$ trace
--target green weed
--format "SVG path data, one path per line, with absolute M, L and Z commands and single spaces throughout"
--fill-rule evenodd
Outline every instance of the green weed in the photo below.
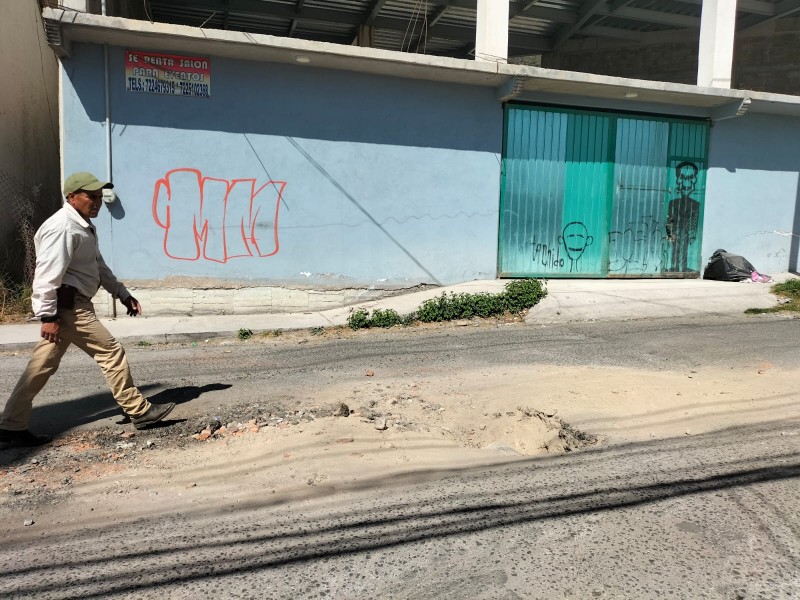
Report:
M 506 313 L 517 314 L 533 306 L 546 296 L 546 290 L 539 280 L 531 279 L 510 281 L 500 294 L 481 293 L 477 294 L 466 294 L 444 293 L 440 296 L 426 301 L 422 304 L 417 312 L 418 319 L 423 322 L 437 322 L 478 317 L 484 318 L 502 315 Z
M 370 319 L 368 311 L 361 309 L 356 309 L 358 310 L 351 311 L 347 319 L 348 326 L 354 330 L 370 327 Z
M 787 311 L 794 312 L 800 312 L 800 279 L 790 279 L 785 282 L 774 284 L 771 288 L 771 292 L 780 297 L 780 303 L 776 306 L 768 308 L 752 308 L 744 310 L 745 314 L 759 314 L 783 312 Z
M 773 285 L 771 291 L 776 294 L 796 299 L 800 299 L 800 279 L 791 279 L 784 282 Z
M 547 295 L 547 291 L 540 281 L 535 279 L 513 280 L 506 285 L 505 290 L 502 294 L 505 304 L 505 310 L 512 313 L 518 313 L 534 306 L 543 299 Z
M 410 325 L 416 322 L 439 322 L 478 317 L 483 318 L 502 315 L 508 313 L 517 314 L 533 306 L 546 296 L 546 289 L 539 280 L 529 279 L 509 282 L 500 294 L 480 293 L 476 294 L 458 293 L 443 293 L 439 296 L 425 301 L 416 312 L 401 316 L 392 309 L 374 309 L 372 314 L 362 308 L 351 312 L 347 321 L 350 328 L 355 330 L 373 327 L 391 327 L 397 325 Z
M 400 324 L 404 326 L 408 326 L 413 324 L 418 321 L 418 317 L 416 311 L 408 314 L 400 316 Z
M 371 327 L 377 327 L 388 328 L 397 325 L 401 323 L 401 317 L 395 310 L 391 309 L 381 310 L 383 309 L 375 309 L 372 314 L 371 319 Z
M 241 340 L 245 340 L 250 339 L 253 335 L 253 334 L 252 330 L 245 328 L 240 328 L 237 334 L 237 337 Z

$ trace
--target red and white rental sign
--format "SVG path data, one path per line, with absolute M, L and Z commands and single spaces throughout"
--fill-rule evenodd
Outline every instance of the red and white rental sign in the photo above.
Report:
M 210 62 L 209 58 L 176 55 L 125 50 L 126 91 L 206 98 L 210 96 Z

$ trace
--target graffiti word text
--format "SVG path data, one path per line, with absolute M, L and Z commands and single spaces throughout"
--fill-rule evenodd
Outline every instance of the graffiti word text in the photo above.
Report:
M 236 179 L 230 180 L 206 177 L 197 169 L 179 168 L 170 171 L 155 183 L 152 205 L 152 212 L 155 223 L 164 230 L 163 249 L 168 257 L 179 260 L 197 261 L 201 258 L 212 262 L 225 263 L 230 259 L 244 257 L 269 257 L 279 252 L 278 221 L 281 198 L 286 183 L 282 181 L 268 181 L 260 185 L 253 179 Z
M 533 242 L 533 257 L 534 265 L 540 264 L 542 266 L 548 268 L 562 268 L 564 265 L 564 259 L 560 257 L 560 247 L 558 246 L 552 247 L 546 244 Z

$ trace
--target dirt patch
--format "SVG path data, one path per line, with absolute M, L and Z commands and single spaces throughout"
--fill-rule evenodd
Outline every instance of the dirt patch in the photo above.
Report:
M 2 451 L 2 459 L 7 466 L 0 471 L 0 506 L 16 509 L 58 505 L 79 486 L 106 482 L 148 463 L 189 465 L 196 460 L 192 455 L 211 453 L 217 456 L 230 452 L 230 446 L 258 453 L 265 443 L 301 437 L 311 431 L 314 445 L 335 443 L 344 446 L 370 437 L 395 447 L 410 439 L 435 439 L 437 444 L 445 440 L 453 450 L 459 446 L 490 451 L 490 455 L 524 456 L 575 451 L 598 442 L 596 437 L 572 427 L 556 416 L 528 407 L 491 413 L 472 410 L 468 415 L 451 413 L 452 405 L 427 401 L 417 384 L 394 385 L 377 382 L 352 389 L 346 401 L 318 406 L 287 408 L 278 404 L 243 404 L 197 418 L 165 422 L 163 427 L 142 431 L 126 427 L 66 434 L 55 439 L 51 445 L 33 451 L 18 449 Z M 307 479 L 316 485 L 319 475 L 310 475 Z
M 119 422 L 111 428 L 67 433 L 41 449 L 0 451 L 0 527 L 23 527 L 23 519 L 63 525 L 136 517 L 182 507 L 227 509 L 266 495 L 283 501 L 335 494 L 337 490 L 403 485 L 460 469 L 580 450 L 598 445 L 692 435 L 745 423 L 796 418 L 800 412 L 795 392 L 799 371 L 782 369 L 761 360 L 748 367 L 735 369 L 700 369 L 677 372 L 583 366 L 561 367 L 534 365 L 442 370 L 422 364 L 394 377 L 367 367 L 359 377 L 313 378 L 281 395 L 270 389 L 262 394 L 269 401 L 225 402 L 224 407 L 191 414 L 197 403 L 182 404 L 175 413 L 181 416 L 154 430 L 135 432 L 129 423 Z M 314 343 L 319 336 L 307 332 L 280 338 L 291 343 Z M 336 335 L 363 335 L 342 328 Z
M 0 505 L 15 507 L 34 505 L 56 505 L 72 490 L 73 486 L 84 484 L 130 468 L 128 461 L 132 454 L 125 451 L 110 432 L 102 430 L 69 435 L 56 439 L 51 445 L 35 450 L 32 459 L 30 451 L 25 449 L 4 450 L 0 456 L 6 466 L 0 469 Z
M 346 399 L 358 407 L 351 414 L 379 430 L 392 428 L 440 436 L 466 447 L 495 449 L 508 454 L 528 456 L 554 452 L 567 452 L 580 449 L 597 441 L 596 437 L 573 428 L 551 413 L 547 414 L 531 406 L 518 406 L 501 410 L 486 410 L 486 405 L 469 403 L 469 394 L 454 389 L 441 392 L 444 398 L 438 398 L 436 391 L 432 396 L 440 401 L 426 398 L 432 390 L 423 384 L 409 383 L 369 382 L 352 389 Z

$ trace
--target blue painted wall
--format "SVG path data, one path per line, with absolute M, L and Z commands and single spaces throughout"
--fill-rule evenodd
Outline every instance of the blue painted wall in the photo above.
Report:
M 114 183 L 121 199 L 97 220 L 105 257 L 125 280 L 157 280 L 177 276 L 259 283 L 375 287 L 468 281 L 496 276 L 502 111 L 492 89 L 374 76 L 295 65 L 277 65 L 212 57 L 212 98 L 198 99 L 125 92 L 123 48 L 109 48 Z M 797 270 L 800 222 L 800 119 L 750 113 L 740 118 L 717 122 L 711 130 L 702 248 L 703 265 L 718 247 L 746 256 L 762 273 Z M 72 58 L 63 62 L 64 171 L 89 170 L 101 176 L 105 173 L 103 50 L 99 45 L 75 45 Z M 264 185 L 248 211 L 250 196 Z
M 277 65 L 211 57 L 212 98 L 200 99 L 125 92 L 123 48 L 109 48 L 112 134 L 113 178 L 120 201 L 97 219 L 105 257 L 119 276 L 131 281 L 183 276 L 239 281 L 347 286 L 447 283 L 496 277 L 496 262 L 502 111 L 492 89 L 372 76 L 293 65 Z M 99 45 L 75 45 L 72 58 L 63 62 L 64 172 L 88 170 L 105 175 L 103 52 Z
M 761 272 L 767 274 L 798 270 L 798 236 L 800 229 L 800 119 L 758 114 L 747 114 L 742 117 L 718 122 L 711 128 L 709 166 L 706 191 L 703 248 L 704 265 L 715 250 L 721 248 L 745 257 Z

